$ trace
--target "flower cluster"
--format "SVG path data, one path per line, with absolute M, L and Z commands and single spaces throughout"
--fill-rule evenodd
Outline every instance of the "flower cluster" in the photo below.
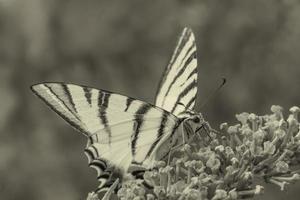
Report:
M 195 133 L 195 137 L 186 144 L 172 152 L 171 159 L 158 161 L 153 169 L 145 172 L 142 180 L 133 179 L 123 182 L 117 194 L 119 199 L 126 200 L 218 200 L 250 198 L 262 193 L 264 189 L 261 185 L 255 185 L 255 181 L 258 177 L 268 183 L 274 184 L 279 186 L 281 190 L 285 189 L 287 185 L 300 179 L 300 176 L 294 168 L 300 163 L 300 124 L 298 120 L 298 114 L 300 111 L 299 107 L 292 107 L 288 118 L 284 119 L 282 106 L 271 106 L 272 113 L 268 115 L 259 116 L 255 114 L 243 113 L 235 115 L 239 122 L 235 125 L 230 126 L 226 123 L 221 124 L 220 131 L 210 130 L 202 130 L 201 132 Z

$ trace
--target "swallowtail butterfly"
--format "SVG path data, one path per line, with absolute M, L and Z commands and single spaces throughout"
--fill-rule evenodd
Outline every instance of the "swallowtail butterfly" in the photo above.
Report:
M 184 137 L 189 137 L 187 129 L 195 130 L 202 126 L 203 122 L 201 115 L 193 112 L 197 90 L 197 67 L 196 48 L 194 36 L 190 28 L 185 28 L 180 37 L 172 57 L 163 74 L 156 96 L 155 105 L 119 94 L 107 91 L 79 85 L 62 83 L 42 83 L 31 86 L 32 91 L 48 105 L 52 109 L 75 128 L 86 136 L 88 141 L 85 150 L 88 160 L 89 166 L 95 168 L 100 182 L 99 188 L 103 188 L 109 178 L 110 174 L 108 168 L 109 163 L 119 168 L 124 172 L 128 170 L 129 166 L 133 163 L 137 163 L 149 168 L 153 165 L 154 161 L 164 158 L 169 153 L 171 148 L 181 143 Z

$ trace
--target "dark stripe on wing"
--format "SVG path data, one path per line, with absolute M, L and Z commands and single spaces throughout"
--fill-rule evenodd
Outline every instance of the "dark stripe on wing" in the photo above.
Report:
M 84 93 L 87 100 L 87 101 L 90 105 L 90 107 L 92 103 L 91 96 L 92 96 L 91 92 L 91 88 L 85 87 L 83 87 Z
M 87 155 L 91 161 L 89 162 L 89 166 L 95 166 L 101 169 L 101 173 L 107 169 L 107 161 L 104 159 L 100 158 L 98 152 L 95 148 L 96 147 L 90 146 L 92 147 L 94 151 L 93 151 L 89 149 L 88 148 L 83 151 L 87 154 Z
M 107 116 L 106 110 L 108 106 L 109 100 L 111 94 L 110 93 L 106 93 L 100 92 L 98 100 L 99 112 L 99 117 L 101 121 L 101 122 L 104 126 L 105 130 L 108 135 L 108 141 L 110 145 L 111 143 L 111 132 L 110 128 L 108 124 L 108 120 L 106 114 Z
M 189 108 L 192 104 L 193 103 L 195 102 L 196 96 L 193 96 L 192 100 L 191 98 L 190 100 L 186 105 L 186 109 L 192 109 L 194 108 Z
M 126 107 L 124 111 L 126 112 L 129 108 L 131 104 L 134 100 L 133 98 L 128 97 L 126 101 Z
M 103 103 L 103 99 L 104 93 L 100 91 L 99 92 L 98 101 L 98 105 L 99 109 L 100 109 Z
M 135 116 L 135 122 L 136 122 L 134 126 L 134 132 L 132 136 L 131 145 L 132 156 L 134 157 L 136 153 L 136 146 L 140 129 L 141 128 L 144 121 L 144 116 L 151 108 L 152 107 L 148 104 L 142 104 L 139 109 L 136 111 Z
M 99 155 L 98 151 L 96 147 L 92 145 L 92 146 L 89 147 L 93 148 L 94 152 L 95 152 L 96 156 L 95 158 L 99 157 Z
M 187 79 L 185 80 L 187 80 L 195 74 L 197 74 L 197 66 L 189 75 Z
M 65 84 L 63 84 L 61 85 L 70 103 L 75 112 L 77 112 L 74 101 L 73 102 L 72 96 L 67 85 Z
M 137 170 L 130 173 L 137 179 L 143 179 L 143 176 L 146 170 Z
M 178 103 L 182 101 L 180 100 L 185 96 L 186 96 L 188 92 L 189 92 L 194 88 L 196 87 L 197 81 L 195 80 L 189 84 L 182 92 L 178 97 L 176 102 L 171 111 L 172 114 L 174 112 L 176 108 Z
M 152 153 L 158 143 L 161 139 L 164 133 L 164 129 L 166 125 L 168 117 L 168 112 L 166 111 L 165 110 L 162 116 L 160 126 L 158 130 L 156 139 L 152 145 L 151 146 L 149 150 L 146 155 L 145 159 L 149 157 Z
M 101 169 L 103 171 L 105 171 L 107 168 L 107 166 L 105 162 L 102 162 L 102 160 L 97 159 L 93 161 L 89 164 L 89 166 L 93 166 L 92 165 L 97 167 Z
M 98 179 L 109 179 L 111 174 L 111 171 L 107 171 L 103 172 L 100 176 L 99 174 Z
M 88 137 L 88 146 L 94 143 L 93 136 L 94 135 L 92 135 Z

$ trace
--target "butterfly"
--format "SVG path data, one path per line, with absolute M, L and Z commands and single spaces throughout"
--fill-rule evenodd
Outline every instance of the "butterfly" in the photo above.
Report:
M 62 83 L 42 83 L 31 86 L 32 91 L 52 109 L 73 127 L 86 136 L 88 141 L 85 150 L 88 160 L 89 166 L 97 169 L 97 177 L 100 182 L 99 188 L 103 188 L 110 176 L 108 165 L 117 166 L 122 172 L 126 172 L 131 164 L 139 164 L 151 168 L 154 162 L 166 157 L 172 148 L 178 144 L 182 144 L 185 139 L 190 137 L 190 133 L 200 128 L 203 124 L 201 114 L 195 113 L 194 110 L 197 91 L 197 66 L 196 47 L 194 34 L 190 28 L 184 28 L 170 61 L 165 70 L 158 88 L 154 105 L 134 98 L 104 90 L 79 85 Z

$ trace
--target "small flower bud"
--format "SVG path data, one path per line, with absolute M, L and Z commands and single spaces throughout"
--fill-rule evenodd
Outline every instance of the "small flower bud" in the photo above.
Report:
M 282 161 L 278 161 L 275 166 L 275 171 L 279 173 L 287 173 L 289 170 L 289 166 L 286 162 Z
M 240 114 L 237 114 L 235 115 L 238 121 L 241 122 L 242 125 L 247 125 L 248 117 L 249 117 L 249 113 L 244 112 Z
M 230 134 L 234 134 L 238 133 L 239 129 L 241 126 L 242 125 L 238 124 L 234 126 L 229 126 L 227 132 Z
M 289 111 L 293 114 L 294 118 L 298 121 L 298 115 L 300 111 L 300 108 L 296 106 L 294 106 L 290 108 Z
M 210 168 L 214 174 L 215 173 L 219 170 L 219 169 L 221 165 L 221 163 L 219 159 L 214 156 L 213 156 L 211 157 L 210 157 L 206 163 L 206 166 Z
M 225 150 L 224 146 L 223 145 L 219 145 L 215 147 L 215 150 L 220 152 L 224 152 Z
M 228 127 L 228 124 L 226 123 L 222 123 L 220 126 L 220 130 L 225 131 L 227 131 Z
M 263 141 L 266 134 L 263 130 L 259 129 L 253 133 L 253 137 L 255 140 L 257 145 L 258 143 L 259 145 L 262 144 Z
M 227 196 L 227 192 L 226 191 L 221 189 L 217 189 L 215 192 L 215 194 L 212 199 L 213 200 L 222 200 L 226 198 Z
M 276 149 L 275 144 L 274 146 L 273 142 L 267 141 L 265 142 L 264 143 L 264 154 L 273 155 L 275 153 Z
M 283 118 L 283 113 L 282 115 L 283 108 L 281 106 L 277 105 L 272 105 L 271 108 L 271 110 L 274 114 L 277 120 L 279 120 Z
M 230 200 L 234 200 L 238 199 L 238 194 L 235 188 L 233 189 L 232 190 L 228 192 L 228 195 Z
M 160 186 L 155 186 L 153 191 L 156 195 L 158 198 L 159 199 L 165 199 L 166 195 L 166 191 L 165 191 L 164 187 Z
M 248 118 L 252 125 L 252 130 L 255 131 L 257 130 L 258 126 L 258 119 L 257 115 L 256 115 L 253 113 L 251 113 L 248 117 Z
M 92 192 L 88 194 L 87 200 L 99 200 L 98 195 L 94 192 Z
M 147 200 L 155 200 L 155 196 L 152 194 L 147 194 L 146 197 Z

